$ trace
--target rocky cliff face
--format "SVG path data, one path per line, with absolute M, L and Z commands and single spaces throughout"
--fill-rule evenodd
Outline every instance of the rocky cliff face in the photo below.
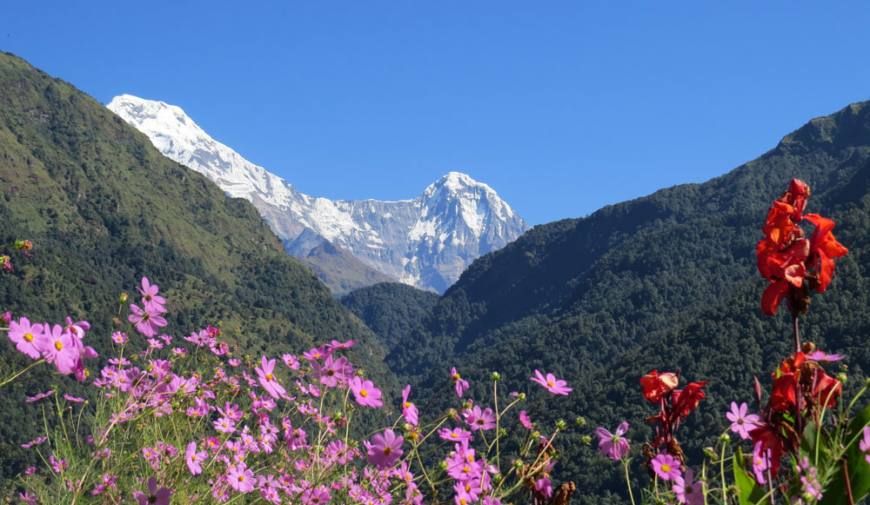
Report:
M 474 259 L 502 247 L 522 234 L 527 228 L 522 218 L 487 185 L 459 172 L 449 172 L 424 190 L 418 198 L 395 201 L 363 200 L 333 200 L 306 195 L 278 176 L 248 161 L 229 147 L 213 139 L 177 106 L 122 94 L 112 100 L 108 108 L 149 137 L 154 145 L 166 156 L 212 179 L 229 195 L 251 201 L 272 229 L 283 241 L 288 252 L 296 256 L 311 258 L 310 252 L 325 242 L 350 253 L 367 266 L 387 276 L 420 288 L 444 292 Z

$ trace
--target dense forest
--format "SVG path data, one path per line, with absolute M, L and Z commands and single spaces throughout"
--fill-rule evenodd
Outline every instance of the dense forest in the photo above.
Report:
M 133 298 L 140 277 L 146 275 L 161 286 L 169 302 L 169 333 L 178 339 L 208 324 L 220 325 L 225 339 L 235 348 L 249 354 L 299 352 L 335 338 L 355 338 L 361 342 L 352 356 L 377 380 L 396 391 L 389 373 L 382 366 L 384 350 L 371 332 L 339 304 L 308 268 L 284 253 L 282 246 L 249 202 L 229 197 L 204 177 L 162 156 L 146 138 L 90 97 L 9 55 L 0 53 L 0 244 L 10 244 L 17 239 L 30 239 L 34 245 L 31 258 L 13 257 L 14 272 L 0 277 L 0 309 L 38 321 L 62 322 L 65 316 L 91 321 L 93 328 L 87 342 L 101 352 L 108 344 L 120 293 L 128 290 Z M 41 431 L 41 412 L 24 402 L 25 396 L 45 389 L 56 381 L 73 382 L 48 373 L 36 373 L 3 389 L 0 398 L 0 481 L 23 470 L 25 452 L 18 447 Z M 0 378 L 26 365 L 28 359 L 6 344 L 0 346 Z
M 583 416 L 590 424 L 567 435 L 556 477 L 575 481 L 585 491 L 579 503 L 623 503 L 619 472 L 580 441 L 597 424 L 612 427 L 625 418 L 632 423 L 631 440 L 639 445 L 649 433 L 642 420 L 650 414 L 640 395 L 638 377 L 655 368 L 679 371 L 686 380 L 709 380 L 709 396 L 682 430 L 682 438 L 695 456 L 727 425 L 723 415 L 730 400 L 751 402 L 753 375 L 767 383 L 771 369 L 788 352 L 790 323 L 785 313 L 773 318 L 762 315 L 759 300 L 766 283 L 756 271 L 754 250 L 768 205 L 786 189 L 792 176 L 806 180 L 814 190 L 807 211 L 829 215 L 838 222 L 835 234 L 850 250 L 840 262 L 830 291 L 813 299 L 812 308 L 803 325 L 806 338 L 827 350 L 846 354 L 852 386 L 870 371 L 870 241 L 870 103 L 857 103 L 827 117 L 815 119 L 788 136 L 765 155 L 707 183 L 673 187 L 639 199 L 604 208 L 589 216 L 538 226 L 507 247 L 477 260 L 434 306 L 424 295 L 411 293 L 404 287 L 383 285 L 373 294 L 349 295 L 345 304 L 375 328 L 390 328 L 388 364 L 402 379 L 425 388 L 424 398 L 438 398 L 452 365 L 471 381 L 477 397 L 485 401 L 490 372 L 499 371 L 509 386 L 520 388 L 535 368 L 550 370 L 567 379 L 575 391 L 566 399 L 553 400 L 532 395 L 530 411 L 549 411 L 546 423 Z M 407 314 L 425 314 L 418 322 L 408 322 Z

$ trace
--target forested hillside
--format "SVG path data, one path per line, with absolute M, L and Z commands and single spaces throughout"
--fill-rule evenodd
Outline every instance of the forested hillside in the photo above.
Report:
M 638 377 L 654 368 L 679 370 L 688 380 L 709 380 L 709 395 L 681 432 L 695 454 L 704 445 L 709 445 L 725 425 L 724 413 L 730 400 L 750 401 L 753 374 L 768 382 L 770 371 L 789 349 L 790 322 L 784 314 L 771 318 L 761 314 L 759 300 L 766 283 L 756 272 L 754 250 L 769 204 L 786 189 L 792 176 L 806 180 L 814 190 L 807 211 L 829 215 L 838 222 L 835 233 L 850 253 L 838 263 L 836 278 L 827 293 L 814 297 L 809 317 L 803 323 L 805 336 L 827 350 L 845 353 L 853 386 L 870 370 L 870 224 L 870 102 L 853 104 L 830 116 L 812 120 L 761 157 L 707 183 L 676 186 L 639 199 L 604 208 L 589 216 L 537 226 L 503 249 L 477 260 L 417 325 L 405 323 L 406 335 L 390 334 L 388 364 L 405 380 L 423 385 L 428 392 L 447 387 L 448 368 L 454 364 L 473 385 L 473 392 L 483 399 L 490 371 L 499 371 L 512 388 L 528 378 L 534 368 L 550 370 L 567 379 L 575 391 L 565 400 L 552 402 L 548 422 L 584 415 L 591 425 L 614 426 L 624 418 L 632 422 L 631 438 L 637 445 L 649 434 L 641 421 L 650 413 L 639 394 Z M 618 470 L 579 441 L 588 428 L 569 434 L 556 476 L 576 481 L 585 492 L 579 503 L 624 503 L 610 491 L 622 489 Z M 354 311 L 373 325 L 384 326 L 379 307 L 352 305 Z M 407 293 L 393 292 L 391 297 L 367 298 L 371 303 L 406 304 Z M 538 409 L 545 407 L 541 397 L 530 398 Z
M 169 332 L 178 339 L 208 324 L 220 325 L 225 340 L 243 353 L 302 351 L 315 344 L 337 338 L 354 338 L 362 342 L 355 350 L 355 360 L 386 386 L 393 385 L 382 365 L 384 351 L 372 333 L 347 312 L 307 268 L 285 254 L 281 245 L 249 202 L 229 198 L 208 179 L 162 156 L 147 138 L 91 98 L 7 53 L 0 55 L 0 242 L 7 245 L 16 239 L 31 239 L 34 245 L 31 259 L 15 257 L 14 272 L 0 277 L 0 309 L 37 320 L 62 321 L 65 316 L 89 320 L 93 327 L 87 342 L 101 351 L 107 347 L 120 292 L 133 290 L 144 274 L 160 285 L 168 300 Z M 23 469 L 21 444 L 40 432 L 41 413 L 23 402 L 25 396 L 45 389 L 54 381 L 73 382 L 55 375 L 38 373 L 4 388 L 0 397 L 0 480 Z M 0 378 L 26 365 L 28 359 L 6 344 L 0 346 Z

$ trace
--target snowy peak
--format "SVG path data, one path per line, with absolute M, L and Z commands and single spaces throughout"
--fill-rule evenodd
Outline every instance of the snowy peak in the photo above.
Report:
M 304 258 L 324 241 L 350 253 L 367 265 L 388 276 L 418 287 L 442 292 L 451 285 L 475 258 L 506 245 L 526 230 L 526 224 L 491 187 L 461 172 L 451 171 L 432 183 L 417 198 L 393 201 L 363 200 L 335 200 L 303 194 L 283 179 L 246 159 L 229 147 L 212 138 L 179 107 L 155 100 L 148 100 L 130 95 L 119 95 L 108 104 L 108 108 L 146 135 L 164 155 L 210 178 L 232 197 L 244 198 L 252 202 L 272 229 L 283 241 L 289 253 Z

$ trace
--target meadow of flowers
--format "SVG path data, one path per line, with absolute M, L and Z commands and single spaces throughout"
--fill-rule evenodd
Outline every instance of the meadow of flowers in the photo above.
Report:
M 0 387 L 26 378 L 28 370 L 43 365 L 86 385 L 89 393 L 79 397 L 58 389 L 36 391 L 26 399 L 43 424 L 45 433 L 20 445 L 35 452 L 43 464 L 27 468 L 18 479 L 16 500 L 25 503 L 123 503 L 154 504 L 182 503 L 421 504 L 567 504 L 578 490 L 572 483 L 555 484 L 550 476 L 558 462 L 558 435 L 570 428 L 563 420 L 547 427 L 534 423 L 534 414 L 521 409 L 527 394 L 549 395 L 558 410 L 558 398 L 573 393 L 568 381 L 546 371 L 529 370 L 528 392 L 506 391 L 495 372 L 486 398 L 469 398 L 469 384 L 455 367 L 444 378 L 451 382 L 454 407 L 441 413 L 418 408 L 411 385 L 393 395 L 381 389 L 344 355 L 356 342 L 335 340 L 297 354 L 251 357 L 223 338 L 219 327 L 208 326 L 187 336 L 172 336 L 159 286 L 143 276 L 134 301 L 120 295 L 116 332 L 94 337 L 87 321 L 33 322 L 29 316 L 5 313 L 3 330 L 16 350 L 33 359 L 28 367 L 0 380 Z M 737 398 L 722 418 L 728 428 L 699 461 L 690 461 L 677 436 L 681 426 L 706 397 L 705 380 L 684 383 L 678 373 L 654 370 L 640 378 L 640 394 L 649 404 L 653 438 L 633 451 L 630 422 L 593 430 L 602 456 L 621 463 L 627 487 L 626 502 L 637 503 L 829 503 L 858 504 L 870 489 L 870 405 L 861 406 L 866 383 L 849 398 L 844 395 L 845 372 L 831 375 L 828 369 L 845 359 L 801 341 L 799 318 L 808 311 L 811 292 L 824 293 L 833 278 L 835 260 L 848 252 L 832 235 L 833 220 L 804 212 L 811 190 L 796 179 L 770 209 L 757 250 L 759 272 L 770 282 L 762 297 L 762 310 L 772 316 L 784 302 L 793 317 L 794 350 L 771 375 L 771 391 L 766 395 L 759 380 L 747 395 L 754 407 Z M 87 343 L 94 338 L 111 339 L 110 355 L 101 356 Z M 33 245 L 21 240 L 14 249 L 27 253 Z M 809 239 L 800 224 L 806 221 L 815 227 Z M 631 469 L 643 468 L 647 475 L 631 477 Z M 12 268 L 10 256 L 2 256 L 2 266 Z

